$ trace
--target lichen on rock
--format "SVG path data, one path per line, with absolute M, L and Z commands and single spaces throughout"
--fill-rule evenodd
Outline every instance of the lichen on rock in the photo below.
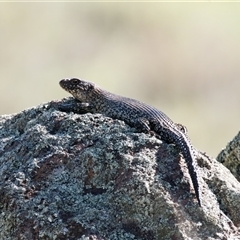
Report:
M 233 140 L 229 142 L 225 148 L 220 152 L 217 158 L 218 161 L 220 162 L 231 171 L 234 176 L 240 181 L 240 131 L 233 139 Z

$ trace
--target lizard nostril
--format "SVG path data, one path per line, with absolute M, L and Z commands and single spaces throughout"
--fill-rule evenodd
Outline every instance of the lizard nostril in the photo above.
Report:
M 62 86 L 64 85 L 64 79 L 63 79 L 59 82 L 60 86 Z

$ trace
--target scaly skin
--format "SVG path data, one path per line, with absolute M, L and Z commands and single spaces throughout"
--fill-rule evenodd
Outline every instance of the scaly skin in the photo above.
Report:
M 68 92 L 70 93 L 79 101 L 74 108 L 74 112 L 83 113 L 88 112 L 95 113 L 99 113 L 112 118 L 122 120 L 131 126 L 135 127 L 141 131 L 146 132 L 152 131 L 159 135 L 161 139 L 170 143 L 173 143 L 178 146 L 184 157 L 188 167 L 189 172 L 199 205 L 201 206 L 200 196 L 196 168 L 195 155 L 194 157 L 195 150 L 186 134 L 186 128 L 180 124 L 175 123 L 167 116 L 162 112 L 153 107 L 139 101 L 113 94 L 102 89 L 93 83 L 84 80 L 80 80 L 76 78 L 64 79 L 60 81 L 60 86 Z

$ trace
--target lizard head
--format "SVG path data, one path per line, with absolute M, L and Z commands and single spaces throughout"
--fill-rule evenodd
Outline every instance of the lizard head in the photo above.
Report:
M 62 79 L 59 83 L 62 88 L 73 95 L 73 97 L 79 100 L 80 101 L 86 101 L 87 97 L 87 96 L 91 95 L 92 90 L 94 90 L 96 84 L 86 81 L 75 78 L 70 78 L 72 79 Z

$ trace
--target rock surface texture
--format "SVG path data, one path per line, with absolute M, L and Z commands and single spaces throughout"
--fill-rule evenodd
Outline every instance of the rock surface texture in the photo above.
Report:
M 201 209 L 198 205 L 191 183 L 187 168 L 184 160 L 176 147 L 161 141 L 151 135 L 138 132 L 121 121 L 108 118 L 101 115 L 64 113 L 58 110 L 58 106 L 63 102 L 75 101 L 70 97 L 59 102 L 52 102 L 12 115 L 0 116 L 0 239 L 77 239 L 122 240 L 138 239 L 146 240 L 169 239 L 173 240 L 190 239 L 240 239 L 240 184 L 229 170 L 215 160 L 200 153 L 198 161 L 198 167 L 201 178 L 200 185 L 203 198 Z
M 218 161 L 222 163 L 225 167 L 227 167 L 237 179 L 239 182 L 240 180 L 240 131 L 235 138 L 227 144 L 226 148 L 221 151 L 217 158 Z

